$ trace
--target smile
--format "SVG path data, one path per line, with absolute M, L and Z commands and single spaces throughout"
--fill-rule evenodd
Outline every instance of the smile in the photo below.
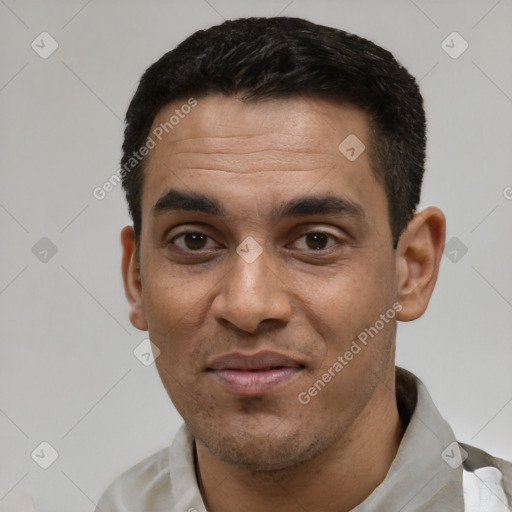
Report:
M 253 355 L 246 355 L 238 353 L 229 354 L 216 359 L 207 370 L 230 392 L 244 396 L 256 396 L 270 393 L 279 389 L 301 372 L 305 367 L 293 359 L 273 352 L 261 352 Z

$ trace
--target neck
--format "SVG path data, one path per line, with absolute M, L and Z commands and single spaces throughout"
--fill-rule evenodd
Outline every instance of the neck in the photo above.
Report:
M 203 444 L 196 440 L 197 460 L 197 474 L 203 499 L 209 512 L 257 512 L 264 510 L 296 511 L 298 506 L 311 512 L 348 512 L 365 500 L 384 479 L 396 455 L 404 430 L 400 420 L 396 404 L 394 376 L 380 384 L 369 403 L 347 431 L 327 450 L 313 459 L 300 465 L 275 471 L 257 473 L 247 468 L 233 466 L 214 457 Z

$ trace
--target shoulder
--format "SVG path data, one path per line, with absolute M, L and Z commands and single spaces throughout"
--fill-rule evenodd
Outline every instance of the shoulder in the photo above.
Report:
M 151 509 L 156 512 L 160 510 L 159 505 L 166 506 L 161 502 L 161 497 L 167 494 L 170 483 L 169 447 L 156 452 L 125 471 L 111 483 L 102 495 L 97 505 L 96 512 L 128 512 Z
M 493 456 L 482 450 L 463 443 L 459 443 L 463 457 L 463 479 L 465 506 L 466 512 L 479 512 L 484 510 L 491 512 L 507 512 L 512 510 L 512 463 L 503 459 Z

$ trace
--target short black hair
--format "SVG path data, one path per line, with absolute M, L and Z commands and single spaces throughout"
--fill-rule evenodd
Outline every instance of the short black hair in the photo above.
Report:
M 350 104 L 360 108 L 369 118 L 372 145 L 368 148 L 373 173 L 385 188 L 394 249 L 401 234 L 413 216 L 419 201 L 424 168 L 426 137 L 426 124 L 422 98 L 416 80 L 398 63 L 390 52 L 368 40 L 342 30 L 315 24 L 303 19 L 287 17 L 252 17 L 226 21 L 219 25 L 196 32 L 163 56 L 145 71 L 127 111 L 121 166 L 121 176 L 134 226 L 138 247 L 141 227 L 141 199 L 146 158 L 132 157 L 147 141 L 154 118 L 161 109 L 172 102 L 218 93 L 228 96 L 236 96 L 245 102 L 301 96 L 323 98 L 342 104 Z

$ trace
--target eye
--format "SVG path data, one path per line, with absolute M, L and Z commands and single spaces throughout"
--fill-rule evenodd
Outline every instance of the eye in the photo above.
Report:
M 305 243 L 306 247 L 298 247 L 301 249 L 317 251 L 329 249 L 334 246 L 341 242 L 341 240 L 330 233 L 320 231 L 318 232 L 310 232 L 303 235 L 296 240 L 305 239 Z M 333 240 L 336 243 L 327 246 L 329 239 Z
M 185 251 L 197 251 L 214 248 L 215 244 L 213 246 L 207 247 L 208 241 L 214 242 L 212 238 L 205 234 L 200 232 L 194 232 L 190 231 L 188 232 L 184 232 L 171 238 L 168 243 L 169 244 L 175 245 L 179 248 Z M 181 243 L 176 243 L 179 239 Z

